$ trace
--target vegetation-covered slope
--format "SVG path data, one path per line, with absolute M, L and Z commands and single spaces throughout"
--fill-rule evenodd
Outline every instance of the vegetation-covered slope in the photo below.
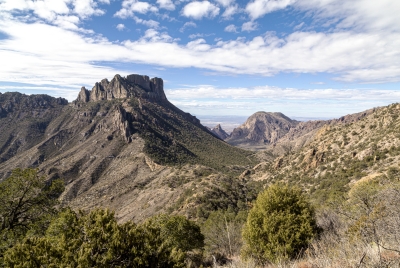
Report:
M 253 178 L 270 181 L 283 181 L 298 185 L 309 190 L 311 195 L 317 200 L 322 201 L 332 198 L 337 194 L 342 194 L 348 191 L 353 183 L 363 178 L 373 177 L 384 174 L 389 175 L 398 170 L 400 161 L 400 120 L 398 115 L 400 110 L 400 104 L 393 104 L 386 107 L 378 108 L 359 120 L 349 123 L 327 124 L 317 130 L 307 145 L 297 150 L 294 149 L 287 151 L 285 155 L 278 157 L 273 161 L 259 165 L 254 170 Z

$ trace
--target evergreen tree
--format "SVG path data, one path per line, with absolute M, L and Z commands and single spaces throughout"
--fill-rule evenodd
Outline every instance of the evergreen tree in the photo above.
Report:
M 261 263 L 272 262 L 293 258 L 299 254 L 316 234 L 318 230 L 315 219 L 314 210 L 299 188 L 292 188 L 286 185 L 275 184 L 271 186 L 259 195 L 253 207 L 250 211 L 243 232 L 243 238 L 245 242 L 245 246 L 243 250 L 243 254 L 245 258 L 251 257 Z
M 51 182 L 45 180 L 45 178 L 38 175 L 37 169 L 15 169 L 8 178 L 0 183 L 0 234 L 1 238 L 0 243 L 0 262 L 2 258 L 4 251 L 13 246 L 18 241 L 22 240 L 25 235 L 29 232 L 30 235 L 39 234 L 43 234 L 47 228 L 52 216 L 56 215 L 57 211 L 56 206 L 58 203 L 58 198 L 64 189 L 62 180 L 55 180 Z

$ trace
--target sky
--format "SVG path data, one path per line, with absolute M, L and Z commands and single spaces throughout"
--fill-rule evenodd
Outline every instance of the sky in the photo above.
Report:
M 27 94 L 43 94 L 75 100 L 82 85 L 91 89 L 96 82 L 104 78 L 112 79 L 116 75 L 139 74 L 163 78 L 166 95 L 171 102 L 183 110 L 203 119 L 214 116 L 243 118 L 258 111 L 281 112 L 292 118 L 329 119 L 400 101 L 400 0 L 252 0 L 248 1 L 230 0 L 207 0 L 201 1 L 175 0 L 0 0 L 0 92 L 17 91 Z

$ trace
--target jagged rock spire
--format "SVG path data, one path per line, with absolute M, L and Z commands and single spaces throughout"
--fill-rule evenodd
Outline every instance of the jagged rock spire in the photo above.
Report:
M 128 75 L 127 77 L 122 77 L 118 74 L 110 81 L 104 79 L 100 82 L 96 82 L 92 90 L 88 90 L 83 86 L 75 102 L 89 102 L 103 100 L 109 100 L 117 98 L 129 98 L 134 96 L 151 99 L 163 100 L 167 100 L 166 96 L 163 89 L 163 80 L 157 77 L 150 79 L 148 76 L 135 74 Z

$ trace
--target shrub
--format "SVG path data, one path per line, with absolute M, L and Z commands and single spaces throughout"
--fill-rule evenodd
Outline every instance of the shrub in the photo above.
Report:
M 4 260 L 6 267 L 145 267 L 167 267 L 180 268 L 186 267 L 187 252 L 196 249 L 202 248 L 204 244 L 204 238 L 200 232 L 200 228 L 194 223 L 181 216 L 169 216 L 163 215 L 155 217 L 140 225 L 130 222 L 118 224 L 113 213 L 107 210 L 97 209 L 88 214 L 76 213 L 70 209 L 65 209 L 59 216 L 52 221 L 44 236 L 28 236 L 21 242 L 6 251 Z
M 318 230 L 316 223 L 314 209 L 299 188 L 293 188 L 286 185 L 274 184 L 259 195 L 253 207 L 250 211 L 243 232 L 243 237 L 245 244 L 242 253 L 245 258 L 253 258 L 260 263 L 275 262 L 292 258 L 298 255 L 307 246 L 310 241 L 316 234 Z
M 242 244 L 242 240 L 241 233 L 242 227 L 246 219 L 246 212 L 242 211 L 237 214 L 227 211 L 219 210 L 217 211 L 211 212 L 208 218 L 204 223 L 202 227 L 202 231 L 205 237 L 205 243 L 207 254 L 215 256 L 219 256 L 224 259 L 230 257 L 239 255 Z

